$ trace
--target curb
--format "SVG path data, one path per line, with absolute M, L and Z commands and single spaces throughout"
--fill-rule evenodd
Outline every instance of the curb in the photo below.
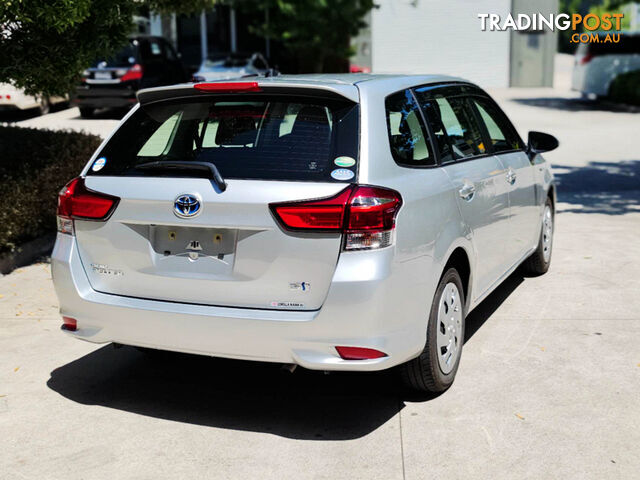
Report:
M 0 255 L 0 274 L 7 274 L 19 267 L 27 265 L 39 258 L 50 254 L 54 246 L 56 235 L 54 232 L 25 243 L 12 252 L 8 252 Z

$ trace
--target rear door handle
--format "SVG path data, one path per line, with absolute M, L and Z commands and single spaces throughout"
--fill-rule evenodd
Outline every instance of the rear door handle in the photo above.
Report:
M 471 201 L 472 200 L 475 193 L 475 187 L 474 185 L 469 183 L 465 183 L 461 189 L 459 190 L 459 194 L 461 198 L 467 201 Z
M 506 178 L 509 184 L 513 185 L 515 183 L 517 176 L 515 171 L 511 168 L 509 168 L 506 175 Z

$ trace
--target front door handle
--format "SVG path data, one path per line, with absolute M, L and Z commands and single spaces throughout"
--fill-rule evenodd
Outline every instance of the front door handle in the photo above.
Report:
M 461 198 L 467 201 L 471 201 L 472 200 L 475 193 L 475 187 L 474 185 L 469 183 L 465 183 L 461 189 L 459 190 L 459 194 Z
M 507 182 L 512 185 L 515 183 L 517 176 L 515 171 L 511 168 L 509 168 L 506 175 Z

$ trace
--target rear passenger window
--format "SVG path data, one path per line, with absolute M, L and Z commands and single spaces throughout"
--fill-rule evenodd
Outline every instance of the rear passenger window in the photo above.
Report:
M 410 91 L 406 90 L 387 97 L 385 102 L 388 132 L 391 150 L 394 159 L 398 164 L 408 166 L 426 166 L 435 165 L 435 161 L 420 114 L 419 108 Z
M 438 142 L 442 162 L 485 154 L 486 150 L 479 126 L 469 105 L 463 97 L 456 97 L 446 98 L 440 95 L 418 91 L 416 93 L 422 107 Z
M 475 105 L 486 128 L 492 144 L 493 152 L 497 153 L 501 152 L 517 150 L 522 148 L 521 142 L 517 133 L 505 115 L 488 99 L 481 97 L 472 97 L 471 101 Z

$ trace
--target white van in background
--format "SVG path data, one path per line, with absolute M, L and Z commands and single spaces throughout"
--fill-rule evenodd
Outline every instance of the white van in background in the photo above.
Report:
M 580 92 L 586 96 L 604 97 L 609 95 L 609 90 L 612 82 L 618 75 L 640 69 L 640 33 L 621 33 L 619 43 L 604 43 L 605 34 L 598 35 L 599 42 L 587 43 L 581 43 L 578 47 L 575 54 L 575 60 L 572 78 L 572 89 Z
M 44 114 L 49 113 L 50 106 L 64 102 L 68 102 L 68 96 L 64 97 L 36 97 L 31 95 L 27 95 L 24 91 L 8 83 L 0 83 L 0 111 L 18 111 L 34 109 L 38 109 L 40 114 Z

